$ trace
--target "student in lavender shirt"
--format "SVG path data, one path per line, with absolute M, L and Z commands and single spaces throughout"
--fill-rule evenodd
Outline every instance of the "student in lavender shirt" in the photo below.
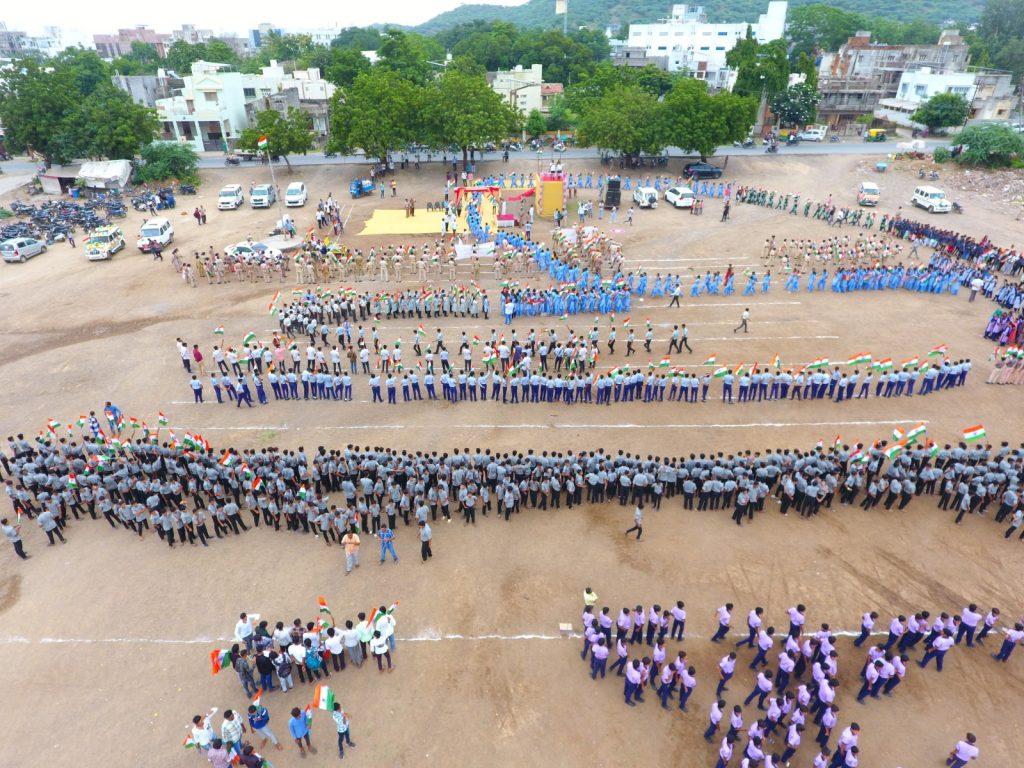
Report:
M 223 742 L 220 738 L 214 738 L 209 749 L 205 755 L 213 768 L 230 768 L 231 762 L 228 752 Z

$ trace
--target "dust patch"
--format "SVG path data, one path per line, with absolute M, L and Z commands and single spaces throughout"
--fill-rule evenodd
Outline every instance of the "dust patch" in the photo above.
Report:
M 0 614 L 1 614 L 13 607 L 19 600 L 21 596 L 21 587 L 22 577 L 19 575 L 12 575 L 0 581 Z

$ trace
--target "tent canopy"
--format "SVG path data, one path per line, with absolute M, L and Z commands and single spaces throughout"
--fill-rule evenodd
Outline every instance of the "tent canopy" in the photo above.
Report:
M 125 186 L 131 174 L 131 164 L 129 160 L 107 160 L 109 161 L 86 162 L 81 165 L 79 176 L 84 179 L 87 186 L 91 188 L 110 189 L 119 189 Z

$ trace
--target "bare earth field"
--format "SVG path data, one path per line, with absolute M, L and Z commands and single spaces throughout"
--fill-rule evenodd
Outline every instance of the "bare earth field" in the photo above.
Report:
M 341 550 L 307 538 L 260 529 L 202 550 L 167 549 L 154 537 L 141 542 L 100 522 L 71 523 L 67 546 L 47 549 L 38 530 L 27 531 L 28 562 L 18 562 L 6 545 L 0 558 L 0 662 L 7 673 L 0 715 L 9 735 L 0 744 L 0 766 L 174 766 L 200 763 L 179 746 L 191 716 L 209 707 L 244 708 L 246 701 L 232 671 L 210 677 L 208 651 L 225 644 L 242 609 L 275 621 L 315 615 L 317 594 L 325 594 L 338 620 L 399 599 L 397 668 L 392 675 L 349 669 L 331 682 L 353 721 L 355 764 L 510 766 L 533 760 L 555 766 L 646 764 L 712 766 L 717 752 L 701 740 L 723 649 L 709 644 L 717 605 L 735 602 L 734 627 L 755 603 L 784 631 L 786 607 L 807 604 L 809 624 L 856 631 L 862 611 L 878 610 L 884 627 L 893 613 L 959 611 L 967 602 L 999 606 L 1008 621 L 1024 611 L 1024 545 L 1005 542 L 990 520 L 971 518 L 958 528 L 926 498 L 901 513 L 841 507 L 808 521 L 770 513 L 738 530 L 723 512 L 684 512 L 676 499 L 649 514 L 642 543 L 623 537 L 632 509 L 610 505 L 525 513 L 510 524 L 483 517 L 474 528 L 436 523 L 433 561 L 421 565 L 412 531 L 399 531 L 399 564 L 378 566 L 370 544 L 363 547 L 363 567 L 346 579 Z M 176 429 L 200 431 L 216 446 L 338 447 L 350 444 L 442 451 L 464 446 L 546 450 L 620 449 L 654 455 L 810 446 L 840 436 L 848 443 L 887 437 L 895 424 L 926 421 L 934 441 L 955 442 L 964 427 L 981 422 L 994 442 L 1024 440 L 1019 391 L 985 385 L 992 348 L 980 335 L 993 304 L 961 295 L 785 293 L 778 274 L 768 295 L 686 298 L 679 310 L 650 299 L 630 311 L 639 337 L 647 317 L 658 332 L 654 360 L 664 355 L 671 324 L 687 322 L 694 354 L 674 357 L 676 364 L 695 364 L 714 353 L 724 364 L 766 362 L 777 352 L 788 366 L 822 356 L 841 361 L 863 350 L 899 361 L 941 344 L 976 363 L 966 387 L 927 397 L 833 403 L 578 405 L 467 403 L 370 406 L 366 382 L 357 378 L 354 403 L 280 402 L 242 413 L 228 405 L 194 405 L 173 341 L 177 336 L 210 350 L 214 326 L 225 325 L 229 345 L 251 330 L 264 339 L 276 325 L 265 309 L 278 284 L 184 285 L 167 261 L 156 263 L 133 247 L 142 216 L 134 212 L 122 225 L 130 246 L 107 263 L 91 263 L 64 243 L 23 265 L 0 265 L 1 435 L 37 432 L 50 417 L 68 422 L 109 399 L 150 424 L 162 410 Z M 846 637 L 840 641 L 840 724 L 861 723 L 861 767 L 936 767 L 967 729 L 977 733 L 984 766 L 1015 766 L 1024 747 L 1024 675 L 1021 650 L 1003 667 L 980 649 L 954 648 L 942 673 L 913 667 L 895 696 L 861 706 L 854 702 L 863 655 Z M 621 680 L 591 681 L 579 656 L 580 640 L 560 638 L 559 622 L 580 627 L 581 591 L 589 584 L 611 608 L 685 599 L 690 618 L 684 647 L 699 679 L 687 715 L 659 710 L 654 694 L 636 709 L 623 706 Z M 709 201 L 703 218 L 665 207 L 636 213 L 633 227 L 615 224 L 628 269 L 684 273 L 760 266 L 761 245 L 768 236 L 823 239 L 837 231 L 815 220 L 738 204 L 729 223 L 719 223 L 720 202 Z M 731 158 L 725 178 L 852 206 L 861 177 L 882 185 L 881 213 L 906 208 L 917 178 L 908 164 L 876 178 L 869 161 L 853 157 Z M 178 198 L 175 245 L 185 253 L 267 234 L 276 212 L 216 211 L 216 190 L 227 181 L 263 180 L 264 168 L 208 171 L 198 198 Z M 348 166 L 297 169 L 311 191 L 311 204 L 292 213 L 300 232 L 311 226 L 316 199 L 332 192 L 353 207 L 345 240 L 360 247 L 407 240 L 357 236 L 375 206 L 401 208 L 401 200 L 347 200 Z M 995 200 L 968 191 L 958 197 L 969 213 L 942 220 L 950 228 L 1019 245 L 1024 229 Z M 320 754 L 301 762 L 295 749 L 265 753 L 277 766 L 328 765 L 337 761 L 332 722 L 319 713 L 312 732 Z M 443 196 L 437 166 L 398 174 L 398 198 L 413 195 L 420 207 Z M 275 734 L 287 734 L 286 710 L 309 703 L 311 688 L 265 697 Z M 425 325 L 484 336 L 501 321 L 449 319 Z M 731 708 L 749 693 L 754 678 L 744 662 L 726 698 Z M 416 320 L 381 322 L 381 338 L 411 340 Z M 816 730 L 809 729 L 793 766 L 810 767 Z M 515 321 L 520 332 L 564 324 L 554 318 Z M 197 227 L 188 212 L 201 201 L 211 214 L 207 227 Z M 745 305 L 751 309 L 750 334 L 732 334 Z M 621 364 L 625 341 L 620 330 L 619 351 L 601 366 Z

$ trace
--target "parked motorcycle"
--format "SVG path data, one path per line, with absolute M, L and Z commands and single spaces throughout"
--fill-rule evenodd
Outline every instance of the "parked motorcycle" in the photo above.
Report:
M 185 195 L 193 195 L 197 194 L 196 186 L 189 184 L 181 183 L 183 184 L 179 184 L 178 189 L 179 193 Z
M 954 201 L 952 204 L 952 212 L 960 214 L 964 213 L 964 209 L 960 203 Z
M 237 156 L 231 155 L 225 156 L 225 166 L 237 166 L 241 164 L 241 159 Z
M 778 153 L 778 145 L 774 143 L 769 143 L 765 149 L 765 153 Z

